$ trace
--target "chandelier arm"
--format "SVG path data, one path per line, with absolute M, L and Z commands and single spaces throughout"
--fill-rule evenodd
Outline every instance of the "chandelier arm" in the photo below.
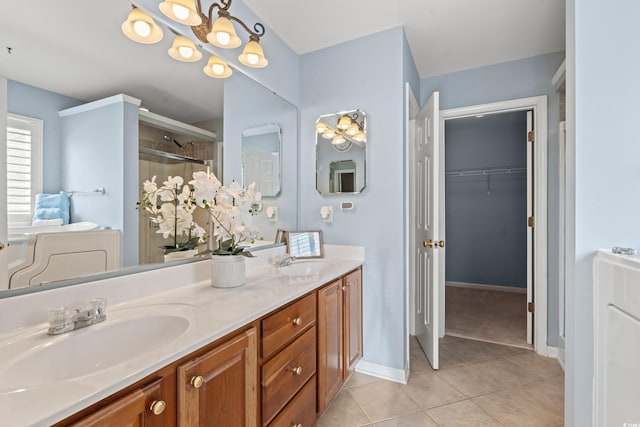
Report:
M 213 10 L 217 7 L 221 10 L 225 10 L 229 7 L 225 2 L 224 0 L 221 0 L 222 6 L 216 2 L 212 3 L 209 7 L 208 12 L 208 24 L 210 28 L 213 22 L 212 16 L 213 14 Z M 200 0 L 198 0 L 198 4 L 200 4 Z
M 258 40 L 265 34 L 265 30 L 264 26 L 260 23 L 254 24 L 254 32 L 241 20 L 233 15 L 229 15 L 228 18 L 240 24 L 251 36 L 251 38 L 255 38 Z

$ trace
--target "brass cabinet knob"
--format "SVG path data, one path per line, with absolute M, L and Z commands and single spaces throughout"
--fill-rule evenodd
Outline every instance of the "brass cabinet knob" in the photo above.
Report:
M 0 243 L 0 250 L 3 250 L 5 246 L 4 244 Z
M 299 366 L 292 369 L 292 370 L 295 375 L 301 375 L 302 371 L 302 367 Z
M 425 247 L 432 248 L 434 245 L 432 239 L 428 239 L 430 240 L 424 240 L 423 242 L 423 246 Z
M 341 289 L 343 292 L 346 291 L 347 288 L 344 284 L 341 288 Z
M 441 239 L 438 243 L 438 245 L 441 249 L 442 248 L 445 246 L 445 242 L 442 240 Z
M 302 324 L 302 318 L 298 316 L 299 317 L 295 317 L 292 321 L 293 325 L 298 326 Z
M 303 427 L 301 423 L 294 423 L 293 422 L 292 427 Z
M 166 407 L 166 402 L 162 400 L 157 400 L 159 401 L 153 401 L 150 406 L 150 411 L 155 415 L 161 415 L 164 411 Z
M 202 376 L 198 375 L 191 378 L 190 383 L 193 387 L 197 389 L 201 387 L 204 383 L 204 379 Z
M 348 287 L 352 287 L 353 283 L 352 282 L 348 282 L 347 285 Z

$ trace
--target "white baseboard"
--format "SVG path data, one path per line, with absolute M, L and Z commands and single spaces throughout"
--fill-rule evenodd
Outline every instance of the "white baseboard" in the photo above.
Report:
M 403 384 L 407 384 L 410 370 L 405 367 L 405 369 L 392 368 L 387 366 L 371 362 L 361 359 L 356 366 L 355 370 L 360 373 L 391 381 Z
M 447 281 L 446 280 L 445 285 L 447 286 L 463 288 L 476 289 L 486 290 L 507 292 L 518 293 L 527 293 L 527 288 L 511 287 L 511 286 L 480 284 L 463 282 Z
M 547 347 L 547 357 L 558 359 L 559 354 L 559 350 L 558 347 L 548 346 Z

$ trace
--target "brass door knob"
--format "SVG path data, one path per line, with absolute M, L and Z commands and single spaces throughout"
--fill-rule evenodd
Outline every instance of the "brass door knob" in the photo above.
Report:
M 158 400 L 160 401 L 153 401 L 150 406 L 150 411 L 155 415 L 161 415 L 164 411 L 166 407 L 166 402 L 162 400 Z
M 201 387 L 204 383 L 204 379 L 202 376 L 198 375 L 191 378 L 190 383 L 193 387 L 197 389 Z
M 302 319 L 301 317 L 297 317 L 292 320 L 293 325 L 298 326 L 302 324 Z
M 431 239 L 423 241 L 423 245 L 424 247 L 433 248 L 434 244 L 432 240 L 433 239 Z
M 299 366 L 292 369 L 292 370 L 294 374 L 298 376 L 301 375 L 302 371 L 302 367 Z
M 441 239 L 438 243 L 438 245 L 441 249 L 442 248 L 445 246 L 445 242 L 442 240 Z
M 5 246 L 4 244 L 0 243 L 0 250 L 3 250 Z

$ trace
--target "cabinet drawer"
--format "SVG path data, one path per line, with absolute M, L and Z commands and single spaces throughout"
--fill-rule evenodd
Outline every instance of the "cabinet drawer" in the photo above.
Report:
M 267 358 L 277 350 L 283 347 L 288 342 L 298 335 L 308 326 L 315 323 L 316 317 L 316 297 L 314 293 L 262 320 L 262 354 L 263 358 Z
M 287 405 L 273 421 L 269 425 L 269 427 L 289 427 L 293 426 L 312 427 L 316 420 L 316 381 L 314 376 Z
M 264 426 L 274 417 L 315 373 L 316 367 L 316 331 L 314 326 L 262 366 L 262 420 Z

